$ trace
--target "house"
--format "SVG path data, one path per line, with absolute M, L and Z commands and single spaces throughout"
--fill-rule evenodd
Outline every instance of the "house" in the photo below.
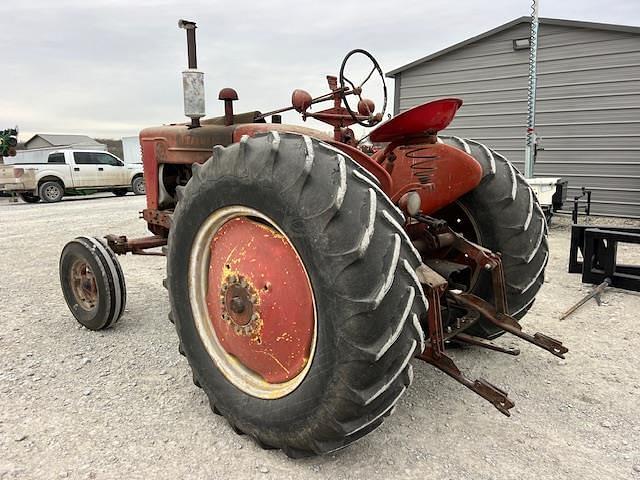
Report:
M 534 176 L 563 177 L 569 181 L 569 199 L 578 194 L 582 185 L 593 191 L 592 212 L 596 214 L 640 218 L 640 27 L 540 18 L 537 78 L 536 129 L 542 150 L 538 152 Z M 443 97 L 460 97 L 464 103 L 450 127 L 442 133 L 475 139 L 494 148 L 512 160 L 519 169 L 523 171 L 526 125 L 530 18 L 522 17 L 391 71 L 387 75 L 395 80 L 395 114 L 421 103 Z
M 106 146 L 90 137 L 83 135 L 51 134 L 36 134 L 24 143 L 24 149 L 33 149 L 57 147 L 58 148 L 68 148 L 100 150 L 106 150 Z

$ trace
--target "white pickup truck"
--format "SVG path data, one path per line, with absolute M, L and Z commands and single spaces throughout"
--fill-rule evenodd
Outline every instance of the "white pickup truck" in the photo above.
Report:
M 0 172 L 0 190 L 10 191 L 18 194 L 26 202 L 35 203 L 41 200 L 51 203 L 60 201 L 65 194 L 81 194 L 99 191 L 111 191 L 118 196 L 124 195 L 130 190 L 137 195 L 145 195 L 145 187 L 142 164 L 126 164 L 117 157 L 107 152 L 91 150 L 78 150 L 66 149 L 50 152 L 46 163 L 13 164 L 10 169 L 5 166 Z

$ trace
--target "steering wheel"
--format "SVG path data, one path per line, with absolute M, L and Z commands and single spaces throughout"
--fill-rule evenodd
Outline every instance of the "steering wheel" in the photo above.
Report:
M 340 86 L 343 90 L 342 97 L 345 107 L 355 122 L 366 127 L 372 127 L 381 121 L 373 118 L 373 112 L 370 111 L 368 102 L 362 100 L 362 88 L 376 71 L 381 79 L 383 87 L 384 100 L 381 117 L 383 116 L 386 109 L 387 101 L 387 89 L 382 70 L 379 64 L 373 56 L 365 50 L 361 49 L 354 49 L 346 55 L 342 62 L 339 75 Z M 358 87 L 348 78 L 344 75 L 345 67 L 349 59 L 356 54 L 360 54 L 366 56 L 371 62 L 373 67 L 367 76 Z M 360 100 L 359 105 L 363 105 L 369 118 L 366 120 L 361 120 L 348 103 L 347 96 L 344 92 L 345 86 L 345 82 L 348 84 Z

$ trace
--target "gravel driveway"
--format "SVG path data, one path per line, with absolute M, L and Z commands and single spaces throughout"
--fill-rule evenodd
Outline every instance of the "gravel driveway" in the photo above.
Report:
M 481 350 L 454 351 L 455 360 L 472 376 L 481 376 L 508 390 L 516 403 L 511 419 L 500 415 L 493 407 L 430 366 L 416 361 L 414 383 L 392 416 L 378 430 L 351 447 L 330 456 L 293 461 L 279 451 L 263 451 L 247 437 L 237 436 L 222 417 L 211 414 L 205 395 L 193 385 L 186 360 L 177 353 L 177 336 L 167 318 L 168 298 L 161 284 L 166 262 L 160 257 L 120 257 L 128 285 L 128 306 L 117 327 L 97 334 L 79 326 L 68 311 L 61 294 L 58 278 L 58 256 L 64 244 L 75 236 L 123 233 L 133 237 L 146 235 L 145 225 L 137 216 L 144 206 L 144 197 L 102 195 L 68 199 L 58 204 L 10 204 L 0 198 L 0 368 L 0 479 L 10 478 L 279 479 L 321 478 L 342 479 L 411 478 L 422 479 L 640 479 L 640 296 L 607 290 L 602 307 L 592 302 L 567 320 L 559 323 L 558 315 L 592 288 L 581 284 L 579 276 L 566 274 L 569 237 L 567 227 L 551 228 L 548 279 L 525 322 L 527 328 L 561 338 L 571 351 L 563 361 L 514 338 L 503 337 L 498 342 L 521 347 L 519 358 Z M 640 252 L 627 249 L 623 255 L 640 264 Z

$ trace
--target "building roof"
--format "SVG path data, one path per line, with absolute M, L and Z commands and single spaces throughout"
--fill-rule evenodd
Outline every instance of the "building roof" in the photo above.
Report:
M 39 137 L 54 146 L 64 146 L 76 144 L 87 145 L 101 145 L 101 144 L 89 136 L 83 135 L 52 134 L 36 134 L 25 142 L 25 148 L 34 138 Z
M 530 23 L 530 17 L 524 16 L 513 20 L 481 34 L 467 39 L 463 41 L 402 66 L 388 72 L 386 76 L 392 78 L 404 71 L 422 63 L 427 62 L 448 53 L 493 35 L 517 25 L 524 23 Z M 599 23 L 548 18 L 538 18 L 541 24 L 565 26 L 579 28 L 584 28 L 640 34 L 640 27 L 632 26 Z

